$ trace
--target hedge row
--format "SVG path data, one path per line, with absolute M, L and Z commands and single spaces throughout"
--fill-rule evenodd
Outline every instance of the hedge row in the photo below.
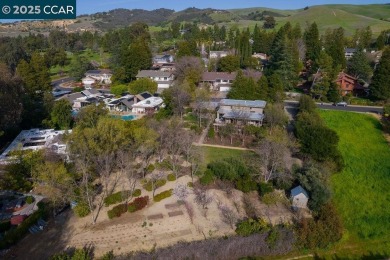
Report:
M 115 218 L 116 217 L 120 217 L 123 213 L 127 212 L 127 205 L 125 204 L 122 204 L 115 206 L 110 210 L 107 212 L 109 219 Z
M 148 204 L 149 198 L 148 196 L 143 196 L 145 197 L 141 197 L 134 199 L 134 201 L 128 204 L 120 204 L 116 206 L 115 206 L 110 210 L 107 212 L 109 219 L 112 219 L 116 217 L 120 217 L 120 216 L 128 211 L 129 212 L 134 212 L 143 209 Z
M 104 201 L 105 206 L 108 207 L 108 206 L 122 202 L 128 198 L 129 196 L 130 191 L 126 190 L 127 191 L 120 191 L 112 194 L 106 197 Z M 132 196 L 134 197 L 138 197 L 141 195 L 141 191 L 140 189 L 136 189 L 133 193 Z
M 153 200 L 156 202 L 158 202 L 164 199 L 172 196 L 173 189 L 172 189 L 165 191 L 158 194 L 154 196 Z
M 144 197 L 135 198 L 133 202 L 129 203 L 128 207 L 128 211 L 132 213 L 133 212 L 143 209 L 148 204 L 149 198 L 148 196 L 144 196 Z

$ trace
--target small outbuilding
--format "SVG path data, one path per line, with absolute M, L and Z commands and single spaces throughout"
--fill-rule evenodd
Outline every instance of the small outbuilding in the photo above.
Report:
M 303 190 L 303 187 L 299 185 L 291 190 L 291 194 L 292 206 L 294 210 L 299 210 L 297 209 L 303 208 L 303 209 L 307 208 L 307 205 L 309 197 L 308 194 L 304 188 Z

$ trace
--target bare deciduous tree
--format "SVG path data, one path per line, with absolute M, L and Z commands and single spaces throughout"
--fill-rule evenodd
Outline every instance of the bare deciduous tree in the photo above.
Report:
M 222 221 L 227 224 L 233 229 L 238 219 L 238 217 L 236 213 L 232 209 L 225 205 L 219 205 L 219 207 L 218 207 L 220 211 Z
M 212 196 L 208 194 L 208 193 L 205 189 L 197 188 L 198 189 L 194 189 L 195 198 L 195 202 L 202 207 L 205 218 L 207 215 L 207 207 L 213 200 Z
M 133 153 L 129 150 L 130 151 L 120 151 L 117 156 L 117 166 L 119 170 L 122 174 L 122 176 L 127 182 L 128 183 L 123 182 L 122 185 L 122 195 L 126 202 L 126 203 L 130 200 L 131 200 L 137 184 L 138 182 L 138 174 L 132 162 L 136 161 L 135 160 L 135 157 Z
M 285 171 L 286 166 L 287 162 L 286 163 L 286 158 L 289 152 L 287 146 L 282 143 L 280 143 L 266 139 L 264 139 L 256 151 L 260 155 L 260 159 L 262 166 L 262 179 L 265 183 L 269 181 L 276 177 L 277 174 Z

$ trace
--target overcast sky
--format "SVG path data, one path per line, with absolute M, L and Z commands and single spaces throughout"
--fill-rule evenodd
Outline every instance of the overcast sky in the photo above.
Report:
M 377 4 L 390 2 L 390 0 L 344 0 L 342 1 L 332 0 L 270 0 L 265 1 L 263 0 L 114 0 L 110 1 L 86 0 L 77 0 L 77 14 L 87 14 L 121 8 L 134 9 L 136 8 L 150 10 L 161 8 L 173 9 L 177 11 L 190 7 L 225 9 L 255 7 L 266 7 L 280 9 L 298 9 L 307 6 L 326 4 Z

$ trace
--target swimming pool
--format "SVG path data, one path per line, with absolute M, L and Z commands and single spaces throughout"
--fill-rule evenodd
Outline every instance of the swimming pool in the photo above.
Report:
M 138 117 L 134 115 L 110 115 L 114 118 L 121 119 L 125 121 L 129 121 L 134 120 Z

